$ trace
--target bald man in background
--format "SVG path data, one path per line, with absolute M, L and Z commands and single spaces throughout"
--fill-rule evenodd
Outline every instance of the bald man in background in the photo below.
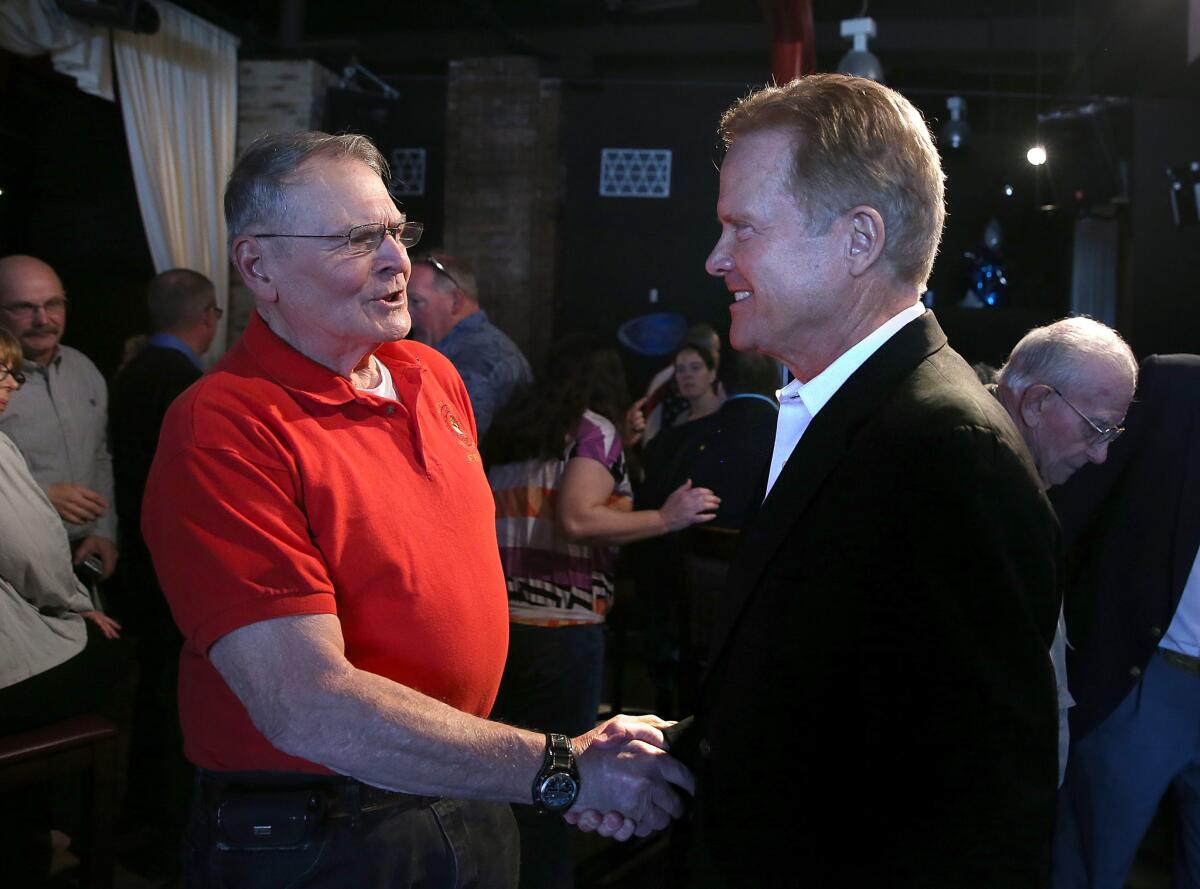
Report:
M 117 516 L 113 503 L 112 459 L 107 444 L 107 388 L 101 373 L 84 354 L 60 342 L 66 325 L 67 297 L 61 280 L 50 265 L 32 256 L 12 255 L 0 259 L 0 324 L 20 341 L 24 357 L 21 369 L 27 381 L 13 396 L 0 422 L 0 430 L 14 440 L 28 462 L 33 475 L 65 523 L 76 565 L 95 554 L 101 561 L 101 578 L 111 576 L 117 561 Z

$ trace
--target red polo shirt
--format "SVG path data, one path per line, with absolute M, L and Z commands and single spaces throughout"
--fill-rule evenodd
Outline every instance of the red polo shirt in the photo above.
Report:
M 494 504 L 475 443 L 475 425 L 465 388 L 448 360 L 431 348 L 406 341 L 385 345 L 375 355 L 392 373 L 399 402 L 364 394 L 332 371 L 306 358 L 277 337 L 255 313 L 244 335 L 216 367 L 175 401 L 166 417 L 146 491 L 142 524 L 160 582 L 186 641 L 180 664 L 179 703 L 187 757 L 197 765 L 215 770 L 325 770 L 275 749 L 253 726 L 247 712 L 206 657 L 211 644 L 235 629 L 280 616 L 321 613 L 339 617 L 349 662 L 481 717 L 490 713 L 507 654 L 507 599 L 495 535 Z

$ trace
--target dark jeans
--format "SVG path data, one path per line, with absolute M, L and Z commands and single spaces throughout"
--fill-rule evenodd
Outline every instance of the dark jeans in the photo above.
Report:
M 355 816 L 330 817 L 300 844 L 281 848 L 244 848 L 227 840 L 202 792 L 196 793 L 184 842 L 184 886 L 193 889 L 410 889 L 513 889 L 517 881 L 516 830 L 509 807 L 501 803 L 441 800 L 411 807 L 397 806 Z
M 192 787 L 192 770 L 184 755 L 178 712 L 178 666 L 183 639 L 173 620 L 149 560 L 125 557 L 119 567 L 138 664 L 138 676 L 128 760 L 128 785 L 125 803 L 126 814 L 134 820 L 151 824 L 161 847 L 169 848 L 175 860 L 186 820 Z
M 576 736 L 595 727 L 602 686 L 605 642 L 603 624 L 549 628 L 510 624 L 510 651 L 492 717 L 521 727 Z M 567 824 L 557 815 L 538 815 L 531 805 L 513 806 L 521 837 L 521 889 L 570 889 L 574 882 Z

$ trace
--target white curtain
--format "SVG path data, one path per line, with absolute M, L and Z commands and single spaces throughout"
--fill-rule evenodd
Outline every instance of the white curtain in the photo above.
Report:
M 214 282 L 219 306 L 228 308 L 228 263 L 222 193 L 234 160 L 236 117 L 237 38 L 164 0 L 155 0 L 162 26 L 154 36 L 114 31 L 113 46 L 125 130 L 143 222 L 156 271 L 182 266 L 202 272 Z M 207 357 L 213 359 L 225 351 L 227 315 Z
M 62 12 L 52 0 L 0 0 L 0 46 L 19 55 L 30 57 L 50 53 L 55 70 L 74 78 L 81 90 L 110 101 L 114 101 L 109 33 L 107 29 L 92 27 L 79 23 Z

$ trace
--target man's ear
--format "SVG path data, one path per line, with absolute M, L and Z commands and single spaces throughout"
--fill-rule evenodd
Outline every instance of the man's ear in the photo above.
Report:
M 269 265 L 262 253 L 260 241 L 252 236 L 240 236 L 234 240 L 231 249 L 231 254 L 234 266 L 238 271 L 247 287 L 251 290 L 257 300 L 265 302 L 275 302 L 278 298 L 278 292 L 270 278 Z
M 866 272 L 881 258 L 886 238 L 885 224 L 880 213 L 872 207 L 863 205 L 852 209 L 849 214 L 850 226 L 848 251 L 849 269 L 851 276 L 858 277 Z
M 1043 420 L 1043 414 L 1049 403 L 1048 399 L 1052 391 L 1049 387 L 1042 384 L 1034 384 L 1026 388 L 1021 395 L 1019 405 L 1021 418 L 1025 425 L 1032 428 L 1040 425 Z

